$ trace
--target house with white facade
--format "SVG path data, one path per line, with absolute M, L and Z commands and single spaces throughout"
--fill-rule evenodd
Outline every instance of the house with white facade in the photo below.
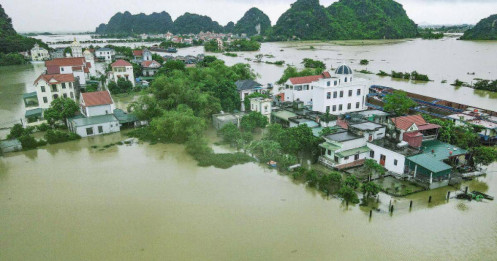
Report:
M 73 74 L 77 81 L 81 85 L 86 85 L 86 81 L 90 76 L 90 71 L 91 63 L 87 62 L 84 57 L 71 57 L 69 58 L 58 58 L 51 60 L 45 62 L 45 66 L 47 70 L 47 74 Z
M 272 100 L 268 98 L 256 97 L 258 98 L 251 98 L 250 101 L 250 110 L 253 111 L 258 112 L 267 117 L 268 118 L 268 122 L 271 123 L 272 104 Z
M 112 62 L 114 59 L 115 54 L 116 56 L 115 50 L 110 48 L 101 48 L 95 51 L 95 56 L 100 60 L 102 60 L 108 63 Z
M 82 93 L 80 99 L 80 108 L 82 114 L 67 120 L 68 127 L 73 132 L 83 137 L 93 136 L 98 135 L 111 133 L 120 131 L 120 123 L 118 118 L 114 114 L 115 106 L 112 97 L 108 91 L 100 91 L 98 92 Z
M 31 50 L 31 57 L 32 61 L 44 61 L 50 59 L 50 56 L 48 50 L 47 50 L 42 47 L 41 48 L 37 42 Z
M 74 38 L 73 44 L 72 42 L 70 49 L 71 48 L 72 57 L 83 57 L 83 53 L 81 44 Z
M 322 149 L 322 154 L 319 158 L 319 162 L 324 165 L 332 168 L 343 169 L 352 167 L 362 165 L 369 156 L 370 149 L 367 145 L 364 137 L 352 133 L 346 130 L 341 130 L 337 132 L 323 137 L 326 141 L 318 146 Z
M 261 84 L 255 81 L 251 80 L 240 80 L 236 82 L 235 83 L 236 87 L 241 99 L 241 111 L 245 111 L 245 107 L 244 102 L 245 98 L 249 95 L 257 92 L 261 92 L 263 88 Z
M 121 59 L 111 64 L 112 71 L 110 73 L 110 80 L 111 80 L 117 83 L 117 82 L 119 78 L 123 78 L 130 81 L 132 84 L 134 88 L 135 84 L 135 81 L 132 64 L 124 60 Z
M 83 52 L 83 55 L 87 63 L 89 63 L 90 66 L 89 67 L 90 76 L 95 76 L 97 75 L 95 62 L 95 58 L 93 54 L 88 49 Z
M 324 113 L 328 112 L 333 115 L 337 115 L 355 112 L 363 111 L 367 109 L 366 102 L 366 97 L 368 92 L 367 81 L 364 79 L 354 77 L 352 69 L 348 66 L 342 64 L 334 73 L 328 72 L 324 72 L 320 75 L 290 78 L 286 83 L 282 95 L 284 101 L 302 101 L 305 105 L 312 106 L 312 110 Z
M 143 61 L 141 64 L 143 71 L 143 76 L 145 76 L 147 77 L 155 75 L 158 71 L 161 66 L 162 65 L 158 62 L 154 60 L 150 60 L 148 61 Z
M 61 97 L 66 98 L 70 98 L 76 101 L 76 97 L 75 78 L 73 74 L 42 74 L 34 81 L 34 86 L 36 90 L 36 94 L 38 99 L 38 106 L 43 109 L 49 108 L 51 103 L 53 100 Z

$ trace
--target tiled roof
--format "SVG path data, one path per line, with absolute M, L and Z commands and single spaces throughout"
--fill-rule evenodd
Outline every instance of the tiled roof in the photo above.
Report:
M 50 74 L 52 75 L 46 74 L 42 74 L 35 80 L 34 84 L 38 83 L 39 81 L 43 79 L 45 82 L 50 83 L 50 82 L 53 78 L 56 82 L 53 82 L 53 84 L 56 84 L 64 82 L 74 82 L 75 80 L 73 74 Z
M 56 58 L 52 60 L 46 61 L 45 62 L 45 66 L 80 66 L 85 65 L 85 59 L 82 57 L 75 57 L 71 58 Z
M 314 82 L 320 80 L 318 79 L 327 78 L 331 78 L 331 74 L 327 71 L 326 71 L 319 75 L 306 76 L 300 77 L 294 77 L 289 79 L 292 84 L 294 85 L 298 84 L 302 84 Z
M 153 60 L 151 61 L 145 61 L 141 63 L 142 67 L 146 67 L 145 68 L 149 67 L 153 64 L 157 66 L 158 67 L 160 67 L 160 65 L 157 61 Z
M 427 124 L 423 117 L 420 115 L 408 115 L 410 116 L 405 116 L 393 118 L 391 118 L 391 120 L 395 125 L 398 129 L 406 130 L 410 128 L 414 123 L 418 126 L 425 125 Z
M 107 91 L 97 91 L 99 92 L 94 92 L 82 93 L 82 102 L 84 102 L 85 107 L 95 106 L 113 104 L 113 102 L 109 92 Z
M 113 67 L 117 67 L 132 66 L 131 63 L 128 62 L 124 60 L 120 59 L 110 65 Z
M 255 81 L 251 80 L 240 80 L 234 83 L 237 87 L 237 90 L 239 91 L 246 90 L 259 89 L 263 86 L 261 84 Z
M 142 56 L 143 55 L 143 51 L 141 50 L 133 50 L 133 56 Z

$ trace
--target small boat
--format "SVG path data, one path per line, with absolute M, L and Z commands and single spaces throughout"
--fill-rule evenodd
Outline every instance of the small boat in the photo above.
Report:
M 270 161 L 267 163 L 270 167 L 275 168 L 277 167 L 277 162 L 273 161 Z
M 476 196 L 481 196 L 485 199 L 490 200 L 494 200 L 494 197 L 484 193 L 477 191 L 472 191 L 472 194 Z
M 177 49 L 173 47 L 169 47 L 166 51 L 166 52 L 171 53 L 177 53 Z

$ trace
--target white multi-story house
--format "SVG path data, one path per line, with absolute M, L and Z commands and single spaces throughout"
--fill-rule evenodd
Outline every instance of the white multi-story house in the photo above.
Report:
M 354 77 L 351 68 L 345 65 L 341 65 L 330 78 L 322 78 L 312 84 L 312 110 L 324 113 L 329 112 L 330 114 L 337 115 L 354 112 L 362 111 L 367 109 L 366 103 L 366 99 L 368 88 L 366 80 Z
M 240 80 L 236 82 L 235 83 L 238 92 L 240 96 L 241 104 L 241 111 L 245 111 L 245 108 L 244 101 L 247 96 L 254 93 L 263 91 L 262 90 L 262 85 L 259 83 L 255 81 L 251 80 Z
M 50 56 L 48 50 L 44 49 L 45 48 L 40 47 L 38 43 L 37 42 L 31 50 L 31 57 L 33 61 L 44 61 L 50 59 Z
M 110 79 L 113 81 L 117 82 L 119 78 L 123 78 L 128 80 L 132 83 L 133 87 L 135 86 L 135 82 L 134 77 L 133 68 L 132 64 L 124 60 L 121 59 L 111 64 L 112 70 L 110 73 Z
M 91 63 L 87 62 L 84 57 L 74 57 L 72 58 L 58 58 L 51 60 L 45 62 L 45 66 L 47 70 L 47 74 L 73 74 L 78 81 L 80 85 L 86 85 L 86 79 L 90 77 L 90 71 Z
M 110 48 L 101 48 L 97 50 L 96 49 L 95 55 L 96 53 L 96 57 L 100 60 L 104 60 L 106 62 L 111 63 L 114 58 L 115 54 L 115 50 Z
M 327 141 L 319 145 L 322 150 L 322 154 L 319 158 L 319 162 L 328 167 L 340 169 L 362 165 L 369 156 L 370 149 L 367 145 L 366 140 L 363 136 L 359 136 L 345 130 L 340 130 L 342 131 L 322 137 Z
M 92 76 L 96 76 L 96 70 L 95 59 L 93 53 L 91 53 L 88 49 L 83 52 L 84 59 L 85 57 L 86 62 L 90 64 L 89 69 L 91 77 Z
M 74 38 L 74 42 L 72 43 L 70 49 L 71 47 L 72 57 L 83 57 L 83 53 L 81 44 Z
M 107 91 L 100 91 L 98 92 L 82 93 L 80 97 L 80 103 L 81 115 L 68 119 L 68 126 L 71 131 L 83 137 L 93 136 L 98 135 L 116 132 L 120 132 L 120 124 L 118 119 L 113 113 L 115 108 L 113 100 L 109 92 Z
M 290 78 L 285 84 L 285 88 L 282 95 L 284 101 L 302 101 L 305 105 L 312 106 L 312 110 L 324 113 L 329 112 L 330 114 L 337 115 L 366 110 L 366 98 L 368 89 L 366 80 L 354 77 L 352 69 L 348 66 L 342 65 L 333 73 L 325 72 L 320 75 Z
M 36 90 L 38 101 L 39 107 L 43 109 L 49 108 L 52 101 L 57 98 L 61 97 L 66 98 L 70 98 L 76 101 L 76 92 L 74 83 L 75 81 L 73 74 L 54 74 L 52 75 L 42 74 L 35 80 L 34 85 Z

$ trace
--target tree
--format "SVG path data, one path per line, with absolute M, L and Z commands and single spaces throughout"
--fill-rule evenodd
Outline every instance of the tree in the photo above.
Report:
M 141 120 L 145 120 L 149 121 L 154 118 L 160 116 L 162 113 L 161 109 L 160 109 L 156 99 L 154 97 L 147 95 L 143 95 L 136 101 L 132 103 L 128 106 L 128 111 L 131 111 L 137 118 Z
M 314 187 L 318 186 L 318 185 L 320 178 L 318 176 L 317 172 L 314 170 L 309 170 L 311 171 L 307 171 L 305 176 L 307 183 L 310 187 Z
M 236 125 L 232 123 L 229 123 L 224 126 L 219 130 L 219 134 L 221 134 L 223 138 L 223 141 L 231 145 L 232 145 L 240 139 L 242 138 L 242 134 Z
M 347 186 L 342 186 L 338 192 L 338 193 L 347 203 L 351 203 L 355 204 L 359 203 L 359 200 L 356 192 L 351 187 Z
M 269 140 L 262 140 L 258 141 L 253 141 L 248 150 L 252 153 L 262 162 L 267 162 L 271 160 L 281 159 L 281 157 L 282 153 L 280 144 L 278 142 Z
M 378 194 L 381 190 L 381 186 L 373 182 L 367 182 L 361 186 L 362 193 L 365 195 L 366 199 L 369 199 L 370 196 L 374 196 Z
M 487 166 L 491 164 L 492 163 L 497 161 L 497 148 L 493 147 L 490 147 L 481 146 L 473 148 L 471 150 L 473 157 L 473 161 L 475 165 L 483 165 Z
M 362 59 L 360 62 L 360 65 L 368 65 L 369 63 L 370 62 L 366 59 Z
M 132 90 L 133 86 L 131 82 L 129 80 L 122 77 L 118 79 L 117 83 L 112 81 L 109 83 L 107 87 L 111 93 L 116 94 L 129 92 Z
M 159 117 L 153 119 L 150 124 L 153 134 L 159 141 L 164 142 L 184 143 L 188 141 L 190 137 L 197 135 L 197 136 L 201 136 L 206 126 L 204 119 L 195 116 L 192 109 L 185 105 L 179 105 L 176 110 L 166 111 Z
M 16 139 L 20 137 L 25 134 L 25 130 L 22 124 L 15 124 L 11 129 L 9 134 L 7 135 L 7 139 Z
M 171 71 L 172 72 L 175 70 L 181 71 L 185 71 L 186 70 L 186 66 L 184 62 L 179 60 L 168 60 L 161 69 L 161 71 L 164 70 L 166 75 L 171 75 Z
M 360 183 L 356 176 L 352 175 L 346 178 L 344 182 L 344 185 L 353 189 L 355 189 L 359 188 L 360 184 Z
M 383 109 L 388 112 L 390 112 L 396 115 L 397 116 L 401 116 L 407 114 L 411 108 L 415 107 L 417 104 L 407 96 L 407 93 L 403 91 L 396 90 L 391 94 L 387 95 L 384 99 L 384 105 Z
M 384 175 L 385 173 L 385 169 L 382 165 L 378 164 L 375 160 L 371 159 L 366 159 L 364 163 L 364 166 L 367 172 L 368 170 L 369 174 L 375 174 Z M 368 175 L 368 177 L 371 177 L 371 175 Z
M 341 174 L 338 172 L 334 171 L 329 174 L 322 175 L 319 181 L 319 189 L 324 192 L 327 193 L 332 193 L 338 191 L 341 186 L 342 178 Z
M 304 58 L 302 62 L 303 63 L 305 68 L 319 69 L 322 71 L 324 71 L 326 68 L 326 64 L 325 66 L 324 62 L 318 60 L 314 60 L 309 58 Z
M 258 112 L 250 112 L 249 114 L 244 116 L 241 120 L 241 124 L 240 122 L 241 127 L 244 131 L 253 132 L 255 129 L 260 128 L 264 128 L 268 125 L 268 121 L 267 117 Z
M 67 98 L 57 98 L 51 102 L 50 107 L 44 111 L 44 117 L 52 127 L 57 121 L 63 121 L 67 125 L 66 119 L 74 116 L 77 111 L 79 111 L 79 107 L 73 99 Z

